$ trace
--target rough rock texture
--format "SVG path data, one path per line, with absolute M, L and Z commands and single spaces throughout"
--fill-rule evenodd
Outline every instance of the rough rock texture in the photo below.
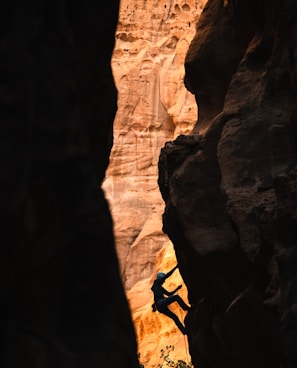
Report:
M 120 7 L 119 22 L 116 34 L 116 43 L 112 61 L 112 67 L 116 85 L 118 89 L 118 109 L 114 124 L 114 144 L 104 186 L 110 203 L 115 224 L 116 243 L 126 288 L 130 289 L 135 283 L 151 276 L 155 269 L 156 255 L 168 239 L 162 232 L 162 222 L 161 217 L 164 206 L 157 183 L 159 153 L 166 140 L 171 139 L 182 133 L 187 134 L 191 132 L 197 120 L 197 108 L 194 96 L 186 90 L 183 82 L 184 74 L 184 59 L 190 43 L 195 33 L 195 24 L 205 1 L 160 1 L 152 0 L 142 1 L 123 0 Z
M 191 356 L 195 366 L 201 368 L 224 368 L 297 367 L 297 299 L 296 288 L 297 200 L 296 133 L 297 91 L 296 86 L 297 6 L 295 1 L 233 1 L 209 0 L 199 20 L 197 32 L 186 57 L 186 85 L 195 95 L 199 105 L 199 117 L 197 125 L 190 136 L 180 136 L 173 142 L 168 142 L 162 150 L 159 162 L 159 183 L 166 206 L 164 217 L 164 229 L 173 242 L 182 275 L 188 288 L 188 295 L 192 308 L 186 319 Z
M 112 61 L 113 73 L 118 91 L 118 109 L 114 124 L 114 143 L 109 166 L 103 186 L 110 203 L 115 225 L 116 244 L 120 262 L 122 275 L 127 290 L 138 339 L 138 349 L 140 353 L 140 361 L 148 368 L 155 367 L 162 362 L 159 351 L 167 345 L 173 344 L 176 348 L 169 355 L 176 360 L 187 358 L 184 338 L 170 319 L 151 310 L 152 298 L 151 286 L 153 278 L 160 269 L 169 270 L 176 262 L 171 243 L 162 231 L 162 216 L 164 205 L 157 183 L 159 152 L 164 143 L 182 133 L 187 134 L 191 132 L 197 120 L 197 108 L 195 98 L 184 86 L 184 60 L 191 41 L 195 34 L 195 24 L 206 1 L 182 0 L 171 1 L 159 0 L 121 0 L 119 22 L 116 34 L 116 43 Z M 172 289 L 182 281 L 178 272 L 171 277 Z M 187 291 L 185 285 L 179 293 L 187 300 Z M 175 309 L 179 316 L 180 310 Z
M 89 0 L 83 2 L 30 0 L 25 2 L 21 1 L 4 2 L 1 7 L 0 44 L 0 97 L 1 191 L 0 326 L 0 366 L 4 368 L 40 368 L 137 367 L 136 342 L 126 299 L 122 288 L 114 246 L 111 217 L 100 184 L 107 166 L 112 140 L 112 124 L 116 108 L 116 95 L 110 65 L 118 13 L 118 2 L 108 3 Z
M 161 358 L 161 349 L 166 351 L 166 346 L 172 345 L 174 348 L 169 354 L 170 359 L 176 362 L 180 359 L 190 363 L 190 357 L 188 351 L 188 346 L 186 338 L 180 332 L 172 320 L 158 312 L 153 313 L 151 306 L 153 302 L 152 295 L 150 289 L 154 280 L 155 274 L 154 272 L 151 277 L 142 280 L 135 284 L 127 293 L 137 336 L 138 345 L 138 349 L 140 356 L 140 362 L 147 368 L 156 368 L 163 363 L 163 358 Z M 155 256 L 155 263 L 156 269 L 165 271 L 166 272 L 172 269 L 176 263 L 175 253 L 171 243 L 168 239 L 161 250 Z M 169 291 L 175 289 L 177 285 L 184 285 L 178 293 L 187 304 L 187 290 L 178 270 L 176 270 L 172 276 L 166 281 L 164 286 Z M 186 313 L 175 303 L 169 307 L 183 322 Z

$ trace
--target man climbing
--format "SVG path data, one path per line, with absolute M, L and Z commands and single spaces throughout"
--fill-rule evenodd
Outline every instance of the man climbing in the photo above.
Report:
M 158 272 L 155 280 L 151 289 L 154 294 L 154 298 L 153 311 L 159 310 L 158 311 L 173 319 L 177 326 L 185 336 L 186 332 L 186 329 L 180 321 L 178 317 L 170 310 L 169 310 L 168 306 L 174 302 L 178 302 L 183 310 L 189 310 L 191 307 L 187 306 L 179 295 L 174 295 L 176 291 L 180 289 L 183 285 L 180 285 L 174 290 L 170 292 L 165 289 L 162 285 L 168 277 L 172 275 L 172 273 L 178 268 L 177 264 L 172 270 L 167 273 L 162 272 Z M 168 296 L 169 297 L 165 297 L 164 294 Z

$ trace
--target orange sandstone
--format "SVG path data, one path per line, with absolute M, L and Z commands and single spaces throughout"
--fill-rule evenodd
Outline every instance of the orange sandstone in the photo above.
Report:
M 162 268 L 167 272 L 176 261 L 171 243 L 162 231 L 162 216 L 164 205 L 157 184 L 159 152 L 165 142 L 173 139 L 180 134 L 190 134 L 197 119 L 197 108 L 194 96 L 188 92 L 184 86 L 184 58 L 195 32 L 195 25 L 206 1 L 200 0 L 155 1 L 151 0 L 138 1 L 122 0 L 121 4 L 114 52 L 112 60 L 112 68 L 118 92 L 118 109 L 114 124 L 114 144 L 103 188 L 109 201 L 114 221 L 116 244 L 123 279 L 130 304 L 137 334 L 141 360 L 146 368 L 155 367 L 160 363 L 159 351 L 167 345 L 175 345 L 175 350 L 171 355 L 186 360 L 185 341 L 183 336 L 168 317 L 151 312 L 152 296 L 150 288 L 155 273 Z M 172 288 L 182 282 L 178 272 L 171 277 Z M 186 300 L 186 290 L 184 286 L 178 293 Z M 172 307 L 179 315 L 180 311 Z

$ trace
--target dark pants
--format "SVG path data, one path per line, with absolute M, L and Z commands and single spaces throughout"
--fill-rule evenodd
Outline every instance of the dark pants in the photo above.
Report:
M 174 302 L 178 302 L 178 303 L 184 311 L 185 310 L 189 310 L 189 307 L 187 306 L 179 295 L 173 295 L 163 299 L 156 301 L 157 310 L 161 313 L 164 314 L 174 320 L 175 323 L 185 336 L 186 332 L 185 328 L 178 318 L 172 311 L 168 309 L 168 305 L 172 304 Z

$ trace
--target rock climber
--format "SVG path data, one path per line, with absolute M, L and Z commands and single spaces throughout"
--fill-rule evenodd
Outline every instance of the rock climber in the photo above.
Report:
M 180 285 L 174 290 L 170 292 L 165 289 L 162 285 L 168 277 L 172 275 L 172 273 L 178 268 L 177 264 L 172 270 L 167 273 L 162 272 L 158 272 L 155 280 L 151 289 L 154 294 L 154 303 L 152 306 L 154 313 L 157 309 L 160 312 L 173 319 L 175 323 L 184 335 L 186 334 L 186 330 L 184 326 L 180 321 L 178 317 L 170 310 L 169 310 L 168 306 L 174 302 L 178 302 L 183 310 L 189 310 L 190 308 L 182 299 L 179 295 L 173 295 L 183 286 Z

